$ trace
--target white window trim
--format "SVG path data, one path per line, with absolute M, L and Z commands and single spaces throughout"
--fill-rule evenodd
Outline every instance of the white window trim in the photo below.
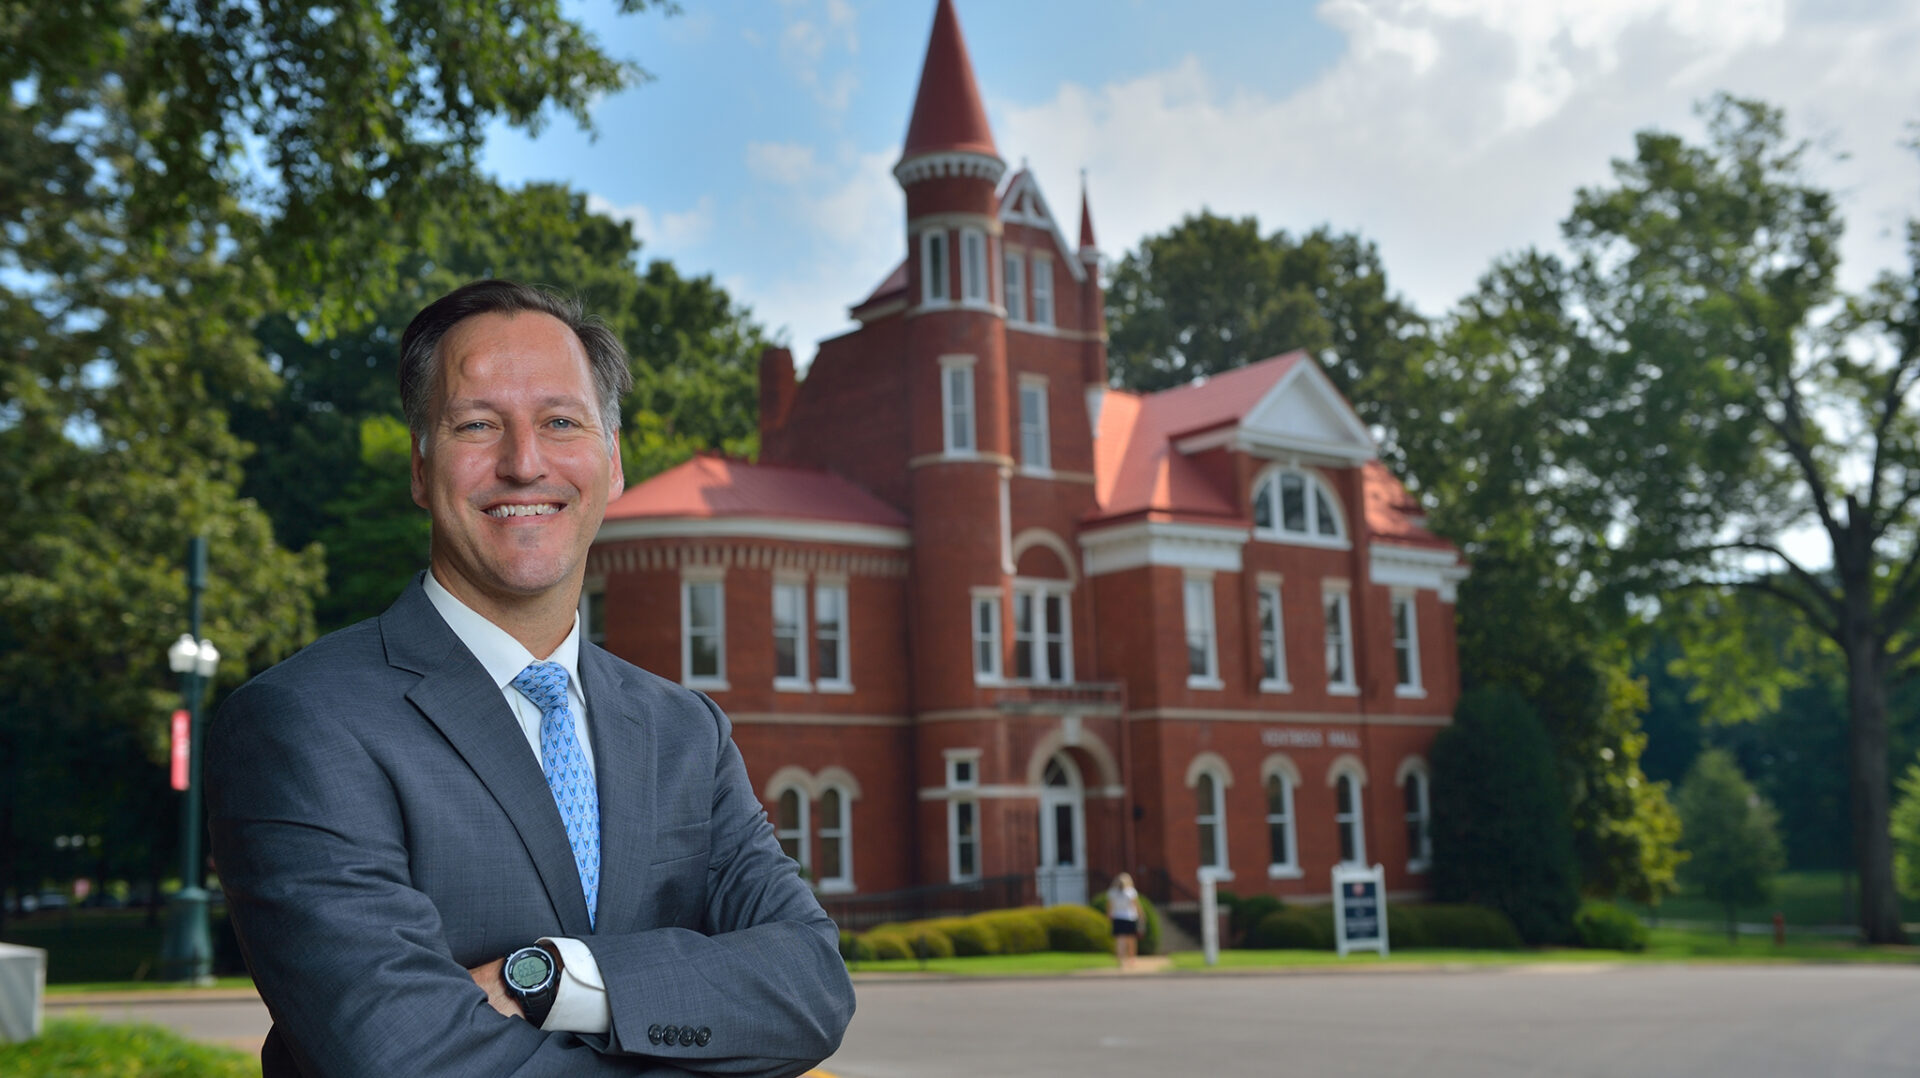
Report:
M 1396 686 L 1396 697 L 1414 699 L 1423 698 L 1427 695 L 1422 682 L 1422 668 L 1418 628 L 1418 607 L 1416 593 L 1410 589 L 1394 589 L 1390 602 L 1394 634 Z M 1402 603 L 1407 611 L 1406 626 L 1407 667 L 1412 679 L 1408 682 L 1399 682 L 1398 677 L 1398 657 L 1399 653 Z
M 1005 636 L 1002 620 L 1002 596 L 998 588 L 973 588 L 968 610 L 970 632 L 968 638 L 972 652 L 970 661 L 973 666 L 975 683 L 983 685 L 1004 684 Z M 993 612 L 989 638 L 990 647 L 988 653 L 992 661 L 992 669 L 981 669 L 979 662 L 981 636 L 978 619 L 981 603 L 988 603 Z
M 1054 303 L 1053 278 L 1053 264 L 1050 255 L 1035 252 L 1031 257 L 1032 310 L 1030 314 L 1030 321 L 1036 325 L 1050 326 L 1056 324 L 1057 314 Z
M 1042 477 L 1052 477 L 1050 430 L 1050 394 L 1048 380 L 1042 375 L 1024 374 L 1019 377 L 1016 397 L 1020 460 L 1019 468 L 1023 474 Z M 1025 403 L 1029 392 L 1037 392 L 1039 403 L 1037 428 L 1039 451 L 1038 460 L 1030 459 L 1027 452 Z
M 959 283 L 961 302 L 968 305 L 986 305 L 989 301 L 989 282 L 990 278 L 988 262 L 989 247 L 985 233 L 977 228 L 963 228 L 959 232 L 961 275 Z M 976 277 L 979 288 L 975 289 Z
M 1358 695 L 1359 690 L 1352 636 L 1352 599 L 1350 586 L 1346 581 L 1323 581 L 1322 600 L 1323 622 L 1336 598 L 1341 612 L 1339 623 L 1340 640 L 1345 658 L 1345 680 L 1335 681 L 1329 669 L 1327 691 L 1333 695 Z M 1323 624 L 1323 635 L 1326 628 Z
M 1026 293 L 1026 254 L 1024 250 L 1003 247 L 1002 260 L 1002 281 L 1003 299 L 1008 321 L 1017 324 L 1023 324 L 1028 320 L 1029 308 Z
M 1414 849 L 1409 851 L 1409 859 L 1406 866 L 1409 873 L 1425 873 L 1431 869 L 1432 861 L 1431 839 L 1432 823 L 1431 796 L 1431 774 L 1425 762 L 1416 757 L 1409 757 L 1400 767 L 1397 782 L 1403 791 L 1402 801 L 1404 805 L 1404 789 L 1407 781 L 1417 776 L 1420 781 L 1420 798 L 1419 813 L 1424 822 L 1427 845 L 1426 850 Z
M 1046 579 L 1016 578 L 1013 582 L 1013 602 L 1016 608 L 1013 623 L 1013 640 L 1016 650 L 1019 645 L 1018 624 L 1018 604 L 1023 596 L 1031 598 L 1034 613 L 1032 645 L 1033 651 L 1033 676 L 1021 679 L 1017 674 L 1017 664 L 1010 680 L 1018 683 L 1052 685 L 1073 683 L 1073 621 L 1072 584 L 1067 581 Z M 1062 611 L 1061 651 L 1063 668 L 1056 677 L 1047 664 L 1045 618 L 1046 602 L 1049 597 L 1059 597 Z
M 582 589 L 578 612 L 580 623 L 581 638 L 586 641 L 604 647 L 605 635 L 605 581 L 588 580 Z M 598 633 L 592 628 L 593 612 L 596 608 L 600 611 L 601 623 Z
M 1333 819 L 1336 829 L 1336 854 L 1338 849 L 1338 834 L 1342 823 L 1338 807 L 1338 783 L 1344 777 L 1351 780 L 1353 792 L 1353 810 L 1351 814 L 1354 838 L 1354 855 L 1352 859 L 1345 859 L 1335 862 L 1344 865 L 1365 866 L 1367 862 L 1366 836 L 1364 827 L 1366 786 L 1363 773 L 1358 768 L 1343 762 L 1336 764 L 1330 773 L 1330 787 L 1334 788 L 1335 800 Z
M 838 666 L 840 674 L 837 678 L 817 678 L 813 686 L 818 692 L 852 693 L 850 641 L 850 596 L 846 582 L 840 579 L 817 578 L 813 587 L 814 602 L 814 643 L 819 644 L 819 611 L 821 594 L 828 592 L 838 592 L 839 633 L 836 643 L 839 661 Z
M 777 648 L 775 657 L 776 669 L 773 685 L 777 691 L 811 692 L 813 686 L 810 678 L 808 641 L 810 622 L 808 615 L 808 591 L 804 577 L 778 573 L 774 578 L 770 600 L 770 611 L 776 615 L 771 621 L 773 631 L 771 637 L 777 640 L 778 634 L 777 609 L 779 593 L 784 589 L 792 591 L 796 601 L 798 620 L 794 627 L 796 676 L 788 677 L 779 675 L 777 668 Z
M 1189 688 L 1208 690 L 1219 690 L 1225 688 L 1220 676 L 1218 657 L 1218 621 L 1214 599 L 1213 573 L 1191 571 L 1184 574 L 1182 583 L 1183 643 L 1187 643 L 1188 673 L 1186 683 Z M 1199 675 L 1191 671 L 1191 637 L 1194 627 L 1187 623 L 1189 612 L 1187 598 L 1196 585 L 1203 585 L 1199 592 L 1204 598 L 1206 624 L 1204 628 L 1206 635 L 1206 670 Z
M 947 825 L 949 876 L 950 882 L 964 882 L 979 879 L 982 874 L 980 801 L 973 797 L 949 799 L 947 810 Z M 962 874 L 960 867 L 960 851 L 959 814 L 961 804 L 972 806 L 972 831 L 973 869 L 971 873 Z
M 921 277 L 922 289 L 921 300 L 924 307 L 944 307 L 953 305 L 954 282 L 950 280 L 952 261 L 948 249 L 951 245 L 951 233 L 945 229 L 927 229 L 920 234 Z M 936 277 L 943 288 L 935 290 Z M 940 248 L 936 258 L 936 237 Z
M 1269 879 L 1295 879 L 1302 878 L 1298 837 L 1298 822 L 1295 794 L 1299 785 L 1297 773 L 1290 773 L 1291 761 L 1284 766 L 1271 759 L 1263 769 L 1261 791 L 1263 803 L 1267 798 L 1266 787 L 1270 780 L 1277 778 L 1281 781 L 1288 861 L 1276 862 L 1269 860 L 1267 875 Z M 1272 812 L 1267 812 L 1263 818 L 1269 831 L 1274 823 Z M 1271 844 L 1269 839 L 1268 850 L 1271 859 Z
M 1274 645 L 1276 676 L 1268 677 L 1263 666 L 1258 687 L 1262 692 L 1288 693 L 1292 691 L 1288 670 L 1284 621 L 1284 597 L 1281 578 L 1262 574 L 1258 580 L 1255 611 L 1259 612 L 1259 596 L 1270 596 L 1274 619 Z M 1263 623 L 1256 625 L 1256 644 L 1263 644 L 1267 626 Z M 1256 645 L 1255 658 L 1259 661 L 1259 649 Z
M 978 454 L 978 394 L 973 375 L 977 357 L 970 355 L 948 355 L 939 358 L 941 389 L 943 455 L 954 458 L 975 459 Z M 967 399 L 964 433 L 968 444 L 964 447 L 956 445 L 956 435 L 962 428 L 955 422 L 952 375 L 954 371 L 964 371 Z
M 811 881 L 810 792 L 806 787 L 795 784 L 783 787 L 775 792 L 775 819 L 776 841 L 788 838 L 797 838 L 798 863 Z M 781 799 L 790 792 L 796 795 L 798 833 L 778 827 L 778 815 Z
M 840 846 L 841 875 L 833 877 L 823 877 L 816 880 L 814 885 L 823 893 L 847 893 L 855 891 L 853 865 L 851 790 L 837 782 L 824 786 L 820 793 L 823 799 L 828 789 L 838 793 L 840 804 L 840 817 L 834 824 Z M 823 848 L 829 837 L 827 821 L 822 817 L 819 837 Z
M 1349 549 L 1351 544 L 1343 506 L 1334 489 L 1315 471 L 1304 467 L 1275 465 L 1264 470 L 1255 478 L 1249 502 L 1249 518 L 1256 520 L 1252 533 L 1254 539 L 1270 542 L 1333 549 Z M 1286 531 L 1282 525 L 1284 517 L 1280 486 L 1281 476 L 1294 473 L 1302 478 L 1305 492 L 1306 532 Z M 1274 522 L 1269 526 L 1260 526 L 1251 509 L 1262 487 L 1268 488 Z M 1316 492 L 1324 496 L 1332 512 L 1335 536 L 1321 535 L 1317 529 L 1319 513 Z
M 681 620 L 682 684 L 695 689 L 724 691 L 730 688 L 727 679 L 726 594 L 724 570 L 701 567 L 683 572 L 681 584 Z M 713 585 L 717 591 L 715 636 L 717 641 L 716 654 L 716 672 L 711 675 L 697 675 L 692 674 L 693 628 L 691 622 L 691 590 L 696 586 Z
M 980 762 L 983 751 L 977 747 L 945 749 L 943 755 L 945 762 L 947 787 L 949 791 L 978 789 L 980 785 Z M 963 781 L 957 775 L 959 764 L 970 764 L 971 777 Z

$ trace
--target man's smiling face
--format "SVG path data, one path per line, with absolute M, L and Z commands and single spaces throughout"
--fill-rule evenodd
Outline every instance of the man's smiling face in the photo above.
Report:
M 412 456 L 412 496 L 432 517 L 431 562 L 436 580 L 469 606 L 494 620 L 562 598 L 576 603 L 587 552 L 610 500 L 625 488 L 617 450 L 610 450 L 601 421 L 588 358 L 577 336 L 562 322 L 541 312 L 473 315 L 454 326 L 439 342 L 439 378 L 428 425 Z

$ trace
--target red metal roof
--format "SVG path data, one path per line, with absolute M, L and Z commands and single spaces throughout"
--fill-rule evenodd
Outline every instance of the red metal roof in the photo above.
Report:
M 1431 547 L 1437 549 L 1454 550 L 1453 544 L 1429 531 L 1421 522 L 1424 512 L 1401 482 L 1378 460 L 1364 464 L 1362 476 L 1366 518 L 1369 530 L 1377 540 L 1400 544 Z
M 745 517 L 824 521 L 905 528 L 908 522 L 903 514 L 853 482 L 830 472 L 802 468 L 755 464 L 704 453 L 626 490 L 623 495 L 608 506 L 605 519 Z
M 922 154 L 946 151 L 963 151 L 998 156 L 952 0 L 939 0 L 902 156 L 906 158 Z
M 1082 189 L 1082 202 L 1079 235 L 1079 246 L 1081 250 L 1085 250 L 1096 247 L 1090 211 L 1090 202 L 1083 178 Z
M 890 299 L 905 292 L 908 282 L 908 262 L 903 259 L 885 279 L 864 299 L 853 306 L 850 310 L 856 312 Z
M 1200 384 L 1179 387 L 1144 396 L 1110 389 L 1102 403 L 1095 457 L 1097 516 L 1105 518 L 1144 514 L 1186 518 L 1238 518 L 1237 502 L 1205 476 L 1194 462 L 1175 449 L 1173 442 L 1182 436 L 1239 421 L 1306 353 L 1297 351 L 1222 373 Z

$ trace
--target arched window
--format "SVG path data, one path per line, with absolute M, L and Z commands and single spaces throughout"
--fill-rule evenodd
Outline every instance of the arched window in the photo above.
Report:
M 1228 853 L 1225 789 L 1232 785 L 1232 777 L 1225 759 L 1217 753 L 1209 751 L 1196 755 L 1187 770 L 1185 783 L 1194 790 L 1197 834 L 1197 854 L 1200 870 L 1220 880 L 1232 880 Z
M 1338 833 L 1341 863 L 1363 866 L 1366 856 L 1364 835 L 1362 787 L 1359 777 L 1353 770 L 1343 770 L 1335 776 L 1334 783 L 1336 806 L 1335 820 Z
M 1347 534 L 1336 498 L 1326 483 L 1315 473 L 1298 468 L 1273 468 L 1264 472 L 1256 479 L 1252 494 L 1252 504 L 1256 538 L 1326 546 L 1345 546 Z
M 852 881 L 850 838 L 851 831 L 850 802 L 847 791 L 837 785 L 829 785 L 820 795 L 819 862 L 816 877 L 822 890 L 851 889 Z
M 1401 775 L 1410 871 L 1419 872 L 1430 868 L 1432 857 L 1431 834 L 1430 780 L 1425 764 L 1417 759 L 1409 759 L 1401 766 Z
M 807 841 L 809 804 L 806 791 L 790 786 L 779 791 L 776 804 L 776 837 L 784 853 L 810 872 L 811 860 Z

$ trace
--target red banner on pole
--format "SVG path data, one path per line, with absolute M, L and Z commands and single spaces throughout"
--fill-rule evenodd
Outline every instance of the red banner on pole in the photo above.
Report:
M 180 709 L 173 712 L 171 727 L 171 787 L 177 791 L 186 791 L 189 783 L 190 735 L 190 719 L 188 710 Z

